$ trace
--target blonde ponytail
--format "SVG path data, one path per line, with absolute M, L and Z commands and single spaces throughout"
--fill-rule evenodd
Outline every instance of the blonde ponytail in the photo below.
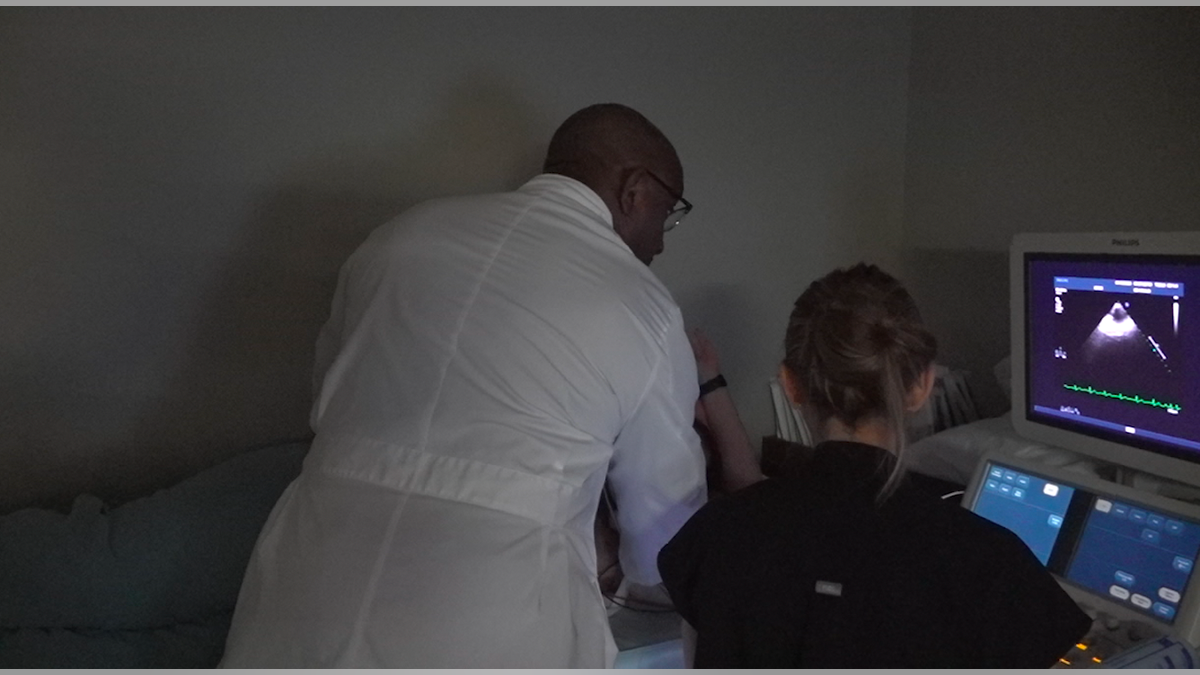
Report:
M 887 479 L 876 496 L 876 502 L 881 504 L 893 493 L 904 475 L 906 467 L 906 416 L 905 401 L 907 393 L 900 365 L 892 354 L 893 350 L 887 350 L 884 355 L 881 388 L 884 397 L 887 429 L 892 433 L 895 462 Z

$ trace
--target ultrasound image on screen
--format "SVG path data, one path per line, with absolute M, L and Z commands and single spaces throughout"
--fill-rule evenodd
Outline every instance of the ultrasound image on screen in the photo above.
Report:
M 1066 289 L 1055 296 L 1056 310 L 1055 332 L 1058 339 L 1055 356 L 1062 361 L 1063 389 L 1084 396 L 1086 408 L 1111 409 L 1114 414 L 1123 411 L 1141 419 L 1146 413 L 1178 415 L 1181 409 L 1182 393 L 1181 369 L 1174 363 L 1181 355 L 1178 343 L 1178 295 L 1135 295 L 1128 293 Z
M 1200 454 L 1199 396 L 1200 311 L 1194 302 L 1200 291 L 1200 269 L 1195 265 L 1083 261 L 1048 257 L 1028 262 L 1027 350 L 1027 402 L 1032 413 L 1118 440 L 1179 456 Z

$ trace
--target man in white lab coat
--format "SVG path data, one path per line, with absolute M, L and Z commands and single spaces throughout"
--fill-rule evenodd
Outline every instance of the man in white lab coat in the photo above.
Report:
M 623 105 L 607 104 L 584 108 L 564 122 L 551 141 L 544 172 L 511 193 L 438 200 L 416 206 L 373 232 L 342 268 L 329 319 L 318 340 L 312 425 L 317 435 L 300 477 L 285 491 L 261 533 L 242 586 L 222 665 L 230 667 L 607 667 L 617 655 L 597 581 L 593 521 L 606 474 L 616 498 L 623 572 L 635 584 L 657 584 L 657 551 L 704 502 L 704 460 L 692 423 L 698 389 L 696 368 L 678 307 L 647 265 L 663 248 L 663 234 L 692 207 L 682 199 L 683 171 L 671 143 L 644 117 Z

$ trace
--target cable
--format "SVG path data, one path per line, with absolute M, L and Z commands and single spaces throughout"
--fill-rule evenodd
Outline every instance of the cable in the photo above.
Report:
M 637 612 L 654 613 L 671 613 L 675 611 L 674 606 L 647 602 L 643 601 L 632 601 L 626 597 L 622 597 L 601 590 L 601 594 L 605 599 L 622 608 Z M 618 566 L 619 562 L 612 564 L 597 575 L 598 581 L 607 573 Z M 642 606 L 635 606 L 629 602 L 637 603 Z
M 628 600 L 628 598 L 619 598 L 615 595 L 603 594 L 606 599 L 612 602 L 619 607 L 637 612 L 648 613 L 674 613 L 676 609 L 667 606 L 649 603 L 642 603 L 645 607 L 638 607 L 622 602 Z
M 606 574 L 615 568 L 620 564 L 619 561 L 615 561 L 603 570 L 597 573 L 597 578 L 598 580 L 602 579 Z
M 965 490 L 956 490 L 958 491 L 953 491 L 945 494 L 941 496 L 941 499 L 945 500 L 956 496 L 960 496 L 965 494 Z

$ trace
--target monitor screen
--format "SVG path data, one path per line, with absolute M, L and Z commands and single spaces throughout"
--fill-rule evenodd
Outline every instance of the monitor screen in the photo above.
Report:
M 994 464 L 989 467 L 981 490 L 973 506 L 976 513 L 1005 526 L 1020 536 L 1044 566 L 1047 562 L 1058 537 L 1075 489 L 1020 470 Z
M 1014 424 L 1022 435 L 1139 470 L 1193 483 L 1200 481 L 1200 251 L 1190 252 L 1182 244 L 1176 254 L 1157 252 L 1089 252 L 1096 238 L 1042 235 L 1014 241 L 1013 337 L 1014 373 Z
M 1200 548 L 1200 519 L 1160 501 L 1141 500 L 1089 485 L 1073 484 L 1071 479 L 1042 476 L 1037 471 L 989 458 L 964 498 L 964 507 L 1016 533 L 1053 574 L 1090 594 L 1168 625 L 1173 625 L 1186 595 Z

